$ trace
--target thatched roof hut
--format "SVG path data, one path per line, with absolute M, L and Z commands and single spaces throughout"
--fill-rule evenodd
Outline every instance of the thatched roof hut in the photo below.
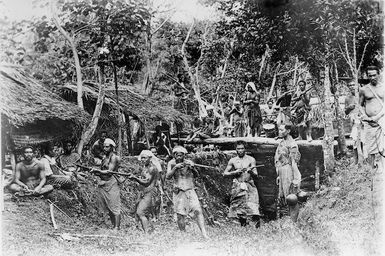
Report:
M 159 102 L 147 97 L 141 95 L 135 92 L 126 86 L 119 85 L 119 104 L 121 108 L 126 114 L 138 117 L 143 122 L 147 128 L 152 128 L 157 122 L 162 121 L 168 123 L 173 122 L 181 124 L 191 121 L 191 117 L 180 112 L 169 106 L 162 105 Z M 96 102 L 98 94 L 98 85 L 93 83 L 85 82 L 83 86 L 84 99 L 85 103 L 85 108 L 87 108 L 87 102 L 92 103 Z M 104 115 L 109 112 L 111 116 L 115 114 L 111 113 L 116 109 L 115 92 L 113 85 L 107 85 L 106 92 L 104 112 Z M 76 101 L 76 93 L 77 89 L 75 84 L 66 84 L 61 89 L 63 98 L 72 101 Z
M 0 64 L 0 108 L 2 115 L 3 130 L 11 135 L 16 145 L 22 146 L 28 144 L 36 144 L 60 138 L 65 138 L 72 135 L 74 130 L 79 130 L 80 126 L 89 120 L 90 116 L 76 105 L 65 100 L 42 85 L 36 80 L 30 76 L 20 67 L 16 67 L 5 64 Z

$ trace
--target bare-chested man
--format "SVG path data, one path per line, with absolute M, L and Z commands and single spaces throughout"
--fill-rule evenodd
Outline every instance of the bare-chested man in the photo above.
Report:
M 118 171 L 120 163 L 120 158 L 114 153 L 114 149 L 116 146 L 115 142 L 111 138 L 106 138 L 103 143 L 104 157 L 101 166 L 101 170 L 94 170 L 96 175 L 100 177 L 98 184 L 97 194 L 98 200 L 99 205 L 102 210 L 107 210 L 109 214 L 112 223 L 115 230 L 120 230 L 121 214 L 121 209 L 120 188 L 116 177 L 109 172 L 112 171 Z
M 185 225 L 186 227 L 185 219 L 188 214 L 195 218 L 204 238 L 208 238 L 204 223 L 204 218 L 198 197 L 195 191 L 194 176 L 198 174 L 192 161 L 184 159 L 187 150 L 180 146 L 176 146 L 173 150 L 173 152 L 175 159 L 170 160 L 168 164 L 166 178 L 169 179 L 174 176 L 174 187 L 173 196 L 174 210 L 177 215 L 177 223 L 180 230 L 185 232 Z
M 369 160 L 373 169 L 373 182 L 372 193 L 373 203 L 372 203 L 376 221 L 380 230 L 382 226 L 382 200 L 383 173 L 385 166 L 384 148 L 385 140 L 385 108 L 384 104 L 385 92 L 385 86 L 379 80 L 379 72 L 378 68 L 374 66 L 367 67 L 367 75 L 370 80 L 370 83 L 364 86 L 359 92 L 359 104 L 363 107 L 367 117 L 363 118 L 364 124 L 364 148 L 369 156 Z
M 302 140 L 303 139 L 302 134 L 305 133 L 306 138 L 308 141 L 312 141 L 311 134 L 309 118 L 309 113 L 311 109 L 310 104 L 310 94 L 306 88 L 306 82 L 302 80 L 298 82 L 298 84 L 300 89 L 292 100 L 293 104 L 294 104 L 293 107 L 292 111 L 295 113 L 296 121 L 298 128 L 298 139 Z
M 7 188 L 12 192 L 24 192 L 29 194 L 40 195 L 46 194 L 50 192 L 54 189 L 52 185 L 46 185 L 46 181 L 45 170 L 44 165 L 33 157 L 33 148 L 28 146 L 24 148 L 24 160 L 20 162 L 16 165 L 15 179 L 13 184 L 12 184 Z
M 157 213 L 157 208 L 160 204 L 160 192 L 158 188 L 158 182 L 160 174 L 157 168 L 152 161 L 152 157 L 155 157 L 151 151 L 147 150 L 143 150 L 139 156 L 140 161 L 144 162 L 144 167 L 142 173 L 142 178 L 137 177 L 133 175 L 129 176 L 129 178 L 137 182 L 144 187 L 143 191 L 140 195 L 139 201 L 136 207 L 136 214 L 140 221 L 143 229 L 145 233 L 149 232 L 149 216 Z
M 251 156 L 245 154 L 245 142 L 239 141 L 236 146 L 237 157 L 231 158 L 223 174 L 224 176 L 233 177 L 233 183 L 231 193 L 231 200 L 228 217 L 233 218 L 238 218 L 241 226 L 246 226 L 247 222 L 247 217 L 251 216 L 252 220 L 256 222 L 255 227 L 260 228 L 259 197 L 258 192 L 252 176 L 258 176 L 257 168 L 255 159 Z
M 252 82 L 248 82 L 250 83 L 247 83 L 245 88 L 247 92 L 246 93 L 246 97 L 244 101 L 245 108 L 245 112 L 248 120 L 248 125 L 250 130 L 250 134 L 251 134 L 253 138 L 255 135 L 259 136 L 261 131 L 262 115 L 261 110 L 259 104 L 260 104 L 261 92 L 259 88 L 257 89 L 254 83 Z

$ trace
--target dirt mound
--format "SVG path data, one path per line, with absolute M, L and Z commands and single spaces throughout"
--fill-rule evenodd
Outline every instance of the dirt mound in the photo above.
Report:
M 328 181 L 301 210 L 299 218 L 299 225 L 302 235 L 312 247 L 322 255 L 378 255 L 378 236 L 374 233 L 375 227 L 373 216 L 371 202 L 371 172 L 370 167 L 366 165 L 361 168 L 354 165 L 350 159 L 342 159 L 337 162 L 336 171 Z

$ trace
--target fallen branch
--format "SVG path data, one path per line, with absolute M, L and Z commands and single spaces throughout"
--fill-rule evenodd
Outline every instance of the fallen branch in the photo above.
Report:
M 50 200 L 48 199 L 46 200 L 50 203 L 50 207 L 51 205 L 54 206 L 62 213 L 68 218 L 72 221 L 75 222 L 74 219 L 73 219 L 62 210 L 54 203 Z
M 58 229 L 55 219 L 54 214 L 54 209 L 53 204 L 50 204 L 50 214 L 53 226 L 55 230 Z
M 124 237 L 117 236 L 105 235 L 104 234 L 102 235 L 86 234 L 68 234 L 68 235 L 76 237 L 82 237 L 80 238 L 91 237 L 89 238 L 94 237 L 106 237 L 111 238 L 124 239 Z

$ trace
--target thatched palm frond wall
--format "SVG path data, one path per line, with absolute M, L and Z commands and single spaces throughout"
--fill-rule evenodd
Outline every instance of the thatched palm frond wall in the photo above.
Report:
M 40 120 L 56 119 L 65 120 L 77 123 L 85 123 L 90 117 L 90 116 L 73 103 L 66 101 L 59 96 L 43 86 L 37 81 L 27 74 L 20 68 L 9 67 L 0 65 L 0 110 L 9 120 L 10 124 L 16 127 L 20 127 L 26 124 L 30 124 Z
M 125 86 L 120 86 L 120 88 L 125 88 L 119 90 L 119 103 L 121 108 L 128 114 L 136 116 L 144 123 L 147 128 L 152 128 L 153 124 L 160 121 L 164 121 L 168 123 L 173 122 L 180 124 L 182 124 L 192 121 L 191 117 L 180 112 L 171 107 L 162 105 L 158 102 L 147 97 L 145 97 L 129 89 Z M 85 100 L 90 100 L 96 101 L 98 93 L 97 85 L 90 83 L 84 83 L 83 90 Z M 115 92 L 110 85 L 106 90 L 106 94 L 105 103 L 109 109 L 116 109 Z M 72 94 L 76 94 L 76 85 L 72 84 L 66 84 L 61 89 L 64 98 L 69 99 L 75 99 Z
M 49 141 L 73 138 L 79 135 L 83 125 L 91 119 L 90 115 L 73 103 L 66 101 L 59 96 L 42 85 L 24 71 L 22 67 L 17 67 L 4 64 L 0 64 L 0 105 L 2 129 L 2 138 L 7 141 L 9 145 L 1 145 L 8 148 L 21 147 L 27 145 L 34 145 Z

